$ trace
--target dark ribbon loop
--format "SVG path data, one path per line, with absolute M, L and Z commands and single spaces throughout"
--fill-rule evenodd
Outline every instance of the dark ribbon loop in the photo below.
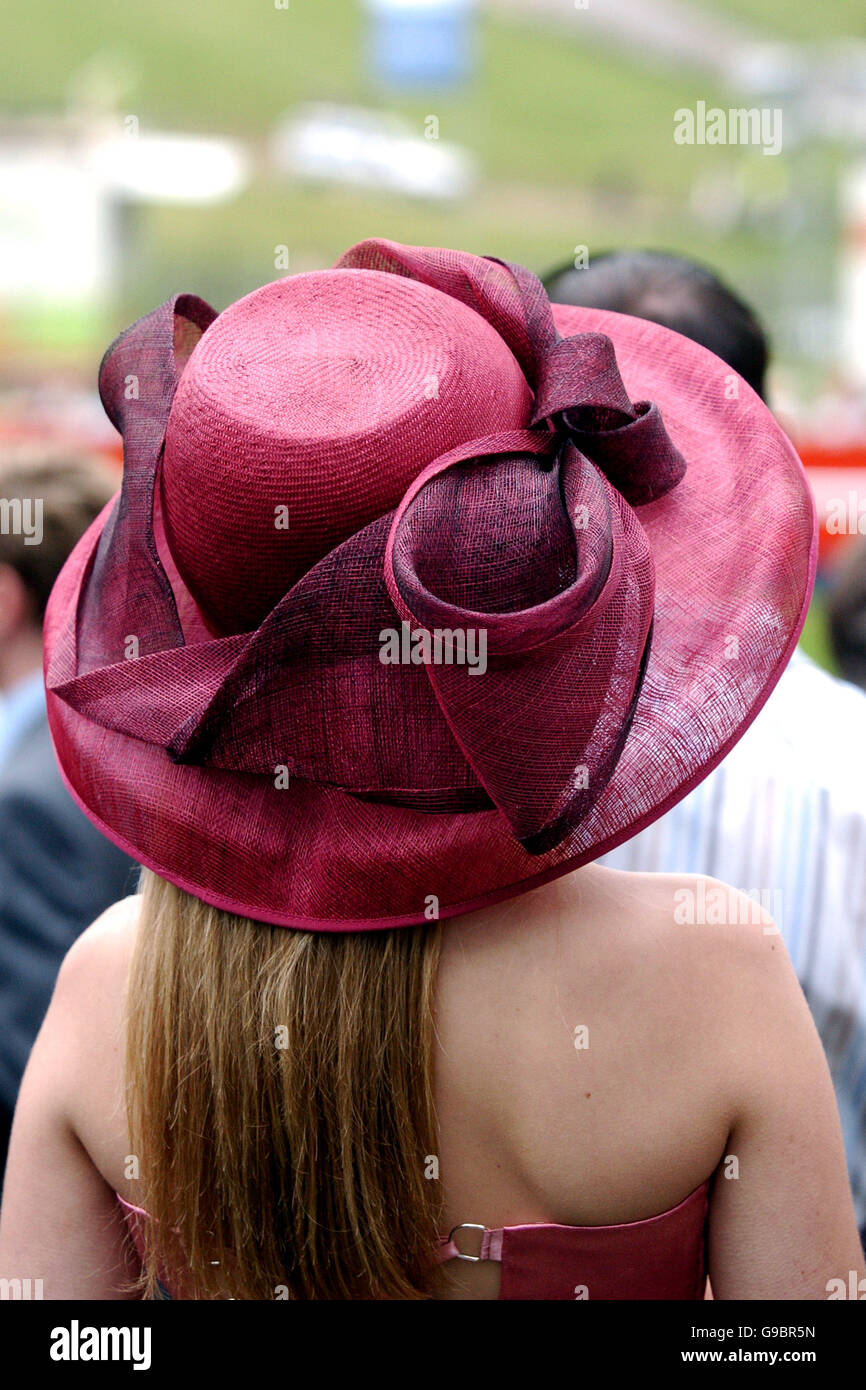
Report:
M 585 333 L 559 340 L 543 354 L 531 426 L 549 419 L 555 430 L 562 432 L 600 468 L 633 507 L 657 500 L 679 483 L 686 470 L 685 460 L 668 435 L 657 407 L 653 402 L 631 402 L 620 375 L 612 341 L 601 333 Z
M 79 675 L 123 659 L 126 639 L 134 637 L 141 656 L 183 646 L 183 635 L 171 586 L 159 559 L 152 529 L 155 484 L 170 409 L 179 377 L 196 342 L 217 315 L 211 307 L 196 296 L 183 294 L 175 296 L 121 334 L 104 354 L 99 373 L 99 393 L 107 415 L 123 436 L 124 460 L 121 492 L 102 532 L 78 616 L 76 649 Z

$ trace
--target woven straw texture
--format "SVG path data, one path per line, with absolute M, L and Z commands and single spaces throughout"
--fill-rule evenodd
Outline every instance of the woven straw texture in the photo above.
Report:
M 706 350 L 658 326 L 618 315 L 549 305 L 540 283 L 524 268 L 455 252 L 368 241 L 350 250 L 335 269 L 268 284 L 218 315 L 195 296 L 179 296 L 134 325 L 109 348 L 99 373 L 103 404 L 124 438 L 124 487 L 74 550 L 53 592 L 46 621 L 46 680 L 51 729 L 64 778 L 92 821 L 133 856 L 210 903 L 262 920 L 327 931 L 404 925 L 516 894 L 601 854 L 661 814 L 708 772 L 752 721 L 781 673 L 803 623 L 815 569 L 815 512 L 802 468 L 789 441 L 752 390 Z M 436 637 L 424 660 L 410 658 L 416 636 Z M 399 659 L 382 659 L 388 632 Z

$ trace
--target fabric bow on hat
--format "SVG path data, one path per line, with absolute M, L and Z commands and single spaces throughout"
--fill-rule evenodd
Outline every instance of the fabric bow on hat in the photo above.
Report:
M 563 841 L 601 795 L 623 750 L 646 668 L 653 617 L 654 578 L 649 543 L 633 507 L 654 503 L 680 481 L 686 468 L 653 403 L 629 401 L 609 338 L 593 332 L 560 339 L 541 283 L 522 267 L 454 252 L 434 252 L 373 239 L 350 250 L 336 268 L 387 272 L 419 281 L 467 305 L 495 328 L 517 360 L 535 399 L 525 428 L 466 442 L 427 463 L 395 508 L 347 536 L 299 577 L 253 630 L 188 639 L 155 532 L 159 471 L 174 394 L 188 357 L 217 315 L 196 296 L 178 295 L 121 335 L 102 360 L 99 392 L 124 441 L 124 481 L 45 675 L 49 691 L 92 722 L 165 750 L 172 761 L 273 778 L 276 770 L 362 798 L 436 814 L 498 808 L 525 849 L 540 855 Z M 410 632 L 447 633 L 439 662 L 389 664 L 382 659 L 383 634 L 407 625 Z M 485 670 L 454 661 L 455 634 L 484 634 Z M 244 565 L 242 533 L 236 563 Z

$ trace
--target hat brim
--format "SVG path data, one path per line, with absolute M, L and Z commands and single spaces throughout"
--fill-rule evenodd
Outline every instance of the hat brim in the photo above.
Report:
M 103 728 L 48 691 L 48 719 L 64 783 L 85 814 L 116 845 L 157 874 L 218 908 L 270 923 L 320 931 L 382 929 L 458 915 L 527 891 L 601 856 L 664 814 L 711 771 L 748 728 L 773 690 L 795 646 L 808 609 L 817 555 L 814 504 L 804 471 L 792 445 L 761 399 L 724 362 L 693 342 L 653 323 L 608 312 L 552 305 L 559 334 L 597 332 L 609 335 L 630 398 L 657 402 L 669 434 L 687 461 L 687 475 L 667 495 L 637 510 L 650 543 L 656 575 L 654 632 L 647 670 L 627 740 L 611 781 L 583 821 L 564 842 L 546 854 L 532 855 L 518 844 L 499 810 L 435 814 L 359 799 L 345 792 L 294 779 L 279 795 L 280 815 L 274 815 L 274 783 L 267 777 L 176 763 L 160 748 Z M 58 579 L 46 616 L 46 665 L 79 599 L 110 505 L 82 538 Z M 179 608 L 190 610 L 190 596 L 180 593 Z

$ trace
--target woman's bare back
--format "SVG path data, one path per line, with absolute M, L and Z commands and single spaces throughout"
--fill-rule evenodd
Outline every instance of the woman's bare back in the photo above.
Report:
M 826 1279 L 855 1267 L 859 1254 L 832 1091 L 823 1055 L 780 937 L 769 920 L 718 926 L 681 923 L 676 908 L 699 883 L 692 877 L 617 873 L 592 865 L 519 898 L 445 923 L 436 1002 L 436 1094 L 441 1143 L 428 1168 L 445 1198 L 443 1233 L 462 1221 L 494 1226 L 540 1221 L 597 1226 L 639 1220 L 675 1206 L 723 1165 L 711 1202 L 711 1273 L 717 1297 L 822 1297 Z M 131 897 L 110 910 L 70 952 L 58 1006 L 78 1014 L 67 1022 L 68 1122 L 107 1186 L 135 1204 L 123 1093 L 124 988 L 136 932 L 139 900 Z M 441 1268 L 439 1298 L 496 1298 L 499 1266 L 453 1262 Z
M 675 926 L 673 893 L 681 880 L 632 877 L 590 867 L 506 905 L 446 924 L 438 987 L 437 1101 L 447 1229 L 464 1220 L 492 1226 L 544 1221 L 580 1225 L 605 1225 L 641 1219 L 672 1208 L 712 1174 L 723 1155 L 732 1112 L 719 1049 L 708 1067 L 707 1022 L 694 1007 L 694 962 L 696 929 Z M 476 1268 L 452 1264 L 446 1278 L 489 1291 L 498 1279 L 497 1267 Z

